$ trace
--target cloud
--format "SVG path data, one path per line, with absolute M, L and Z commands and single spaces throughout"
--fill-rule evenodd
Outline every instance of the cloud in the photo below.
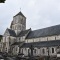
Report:
M 0 34 L 4 34 L 3 33 L 6 29 L 6 28 L 10 26 L 11 21 L 13 20 L 13 16 L 20 11 L 20 7 L 22 12 L 27 18 L 27 29 L 30 28 L 32 28 L 32 30 L 39 29 L 54 25 L 60 24 L 60 0 L 5 0 L 7 1 L 3 4 L 0 4 L 0 28 L 1 26 L 0 32 L 1 30 Z

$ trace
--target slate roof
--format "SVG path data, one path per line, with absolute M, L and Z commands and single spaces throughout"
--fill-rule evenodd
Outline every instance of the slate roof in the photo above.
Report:
M 14 17 L 20 15 L 26 18 L 21 11 L 14 16 Z
M 35 38 L 42 37 L 55 35 L 59 35 L 60 33 L 60 25 L 57 25 L 53 26 L 41 29 L 32 31 L 30 32 L 26 39 Z
M 10 35 L 11 36 L 17 37 L 16 36 L 16 35 L 14 31 L 15 30 L 7 29 Z
M 29 30 L 22 31 L 16 36 L 20 37 L 25 36 L 31 29 L 27 29 Z
M 30 43 L 26 43 L 21 47 L 27 48 L 25 47 L 30 47 L 32 45 L 35 47 L 40 47 L 38 48 L 43 47 L 47 47 L 56 46 L 60 46 L 60 40 L 52 40 L 54 41 L 49 41 L 37 42 Z

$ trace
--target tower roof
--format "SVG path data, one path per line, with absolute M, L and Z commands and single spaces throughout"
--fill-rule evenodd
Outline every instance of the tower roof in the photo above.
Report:
M 14 17 L 20 15 L 26 18 L 21 11 L 14 16 Z

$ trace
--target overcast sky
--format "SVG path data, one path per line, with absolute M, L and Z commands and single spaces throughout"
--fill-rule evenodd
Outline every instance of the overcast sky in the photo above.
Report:
M 27 18 L 26 21 L 27 25 L 26 23 L 27 29 L 29 28 L 33 28 L 31 29 L 34 30 L 39 29 L 51 26 L 60 24 L 60 0 L 6 0 L 6 2 L 4 3 L 0 3 L 0 34 L 3 34 L 7 27 L 8 29 L 10 25 L 12 20 L 13 20 L 13 16 L 17 14 L 20 10 L 20 7 L 22 12 L 26 17 Z

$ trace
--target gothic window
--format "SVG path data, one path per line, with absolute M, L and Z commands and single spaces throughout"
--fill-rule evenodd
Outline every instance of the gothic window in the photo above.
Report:
M 28 48 L 28 55 L 30 55 L 30 50 Z
M 52 53 L 54 53 L 54 48 L 52 48 Z
M 22 48 L 22 52 L 23 54 L 23 50 Z
M 47 40 L 48 42 L 48 38 L 47 36 Z
M 42 53 L 44 54 L 45 53 L 45 49 L 42 49 Z
M 19 37 L 19 41 L 20 43 L 20 39 Z
M 16 50 L 17 52 L 17 48 L 16 46 Z
M 7 49 L 6 47 L 6 51 L 7 53 Z
M 56 41 L 56 36 L 55 39 Z
M 34 49 L 34 53 L 36 53 L 36 49 Z

